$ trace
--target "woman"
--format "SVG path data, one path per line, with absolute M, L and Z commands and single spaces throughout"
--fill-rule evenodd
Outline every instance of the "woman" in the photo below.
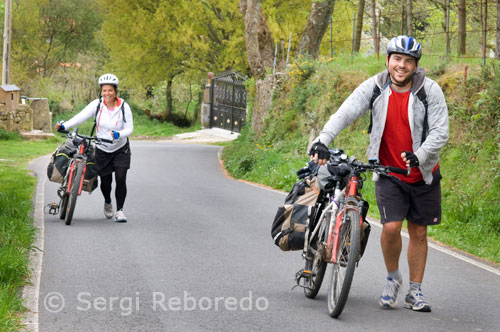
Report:
M 128 138 L 133 133 L 133 121 L 131 109 L 127 103 L 122 99 L 117 97 L 118 79 L 114 74 L 104 74 L 99 78 L 98 82 L 101 92 L 101 98 L 95 100 L 90 103 L 78 114 L 66 122 L 58 122 L 55 127 L 57 130 L 62 129 L 67 129 L 77 126 L 90 118 L 95 118 L 96 134 L 97 137 L 109 139 L 112 138 L 114 142 L 97 145 L 96 154 L 96 168 L 101 179 L 101 190 L 105 200 L 104 207 L 104 215 L 109 219 L 113 218 L 117 222 L 127 222 L 123 209 L 124 202 L 127 194 L 126 179 L 127 171 L 130 167 L 131 155 Z M 113 207 L 111 198 L 112 180 L 112 173 L 115 173 L 116 188 L 115 192 L 116 204 L 116 213 L 113 215 Z

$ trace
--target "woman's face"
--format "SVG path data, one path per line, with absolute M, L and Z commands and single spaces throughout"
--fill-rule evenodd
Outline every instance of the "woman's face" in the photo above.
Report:
M 107 104 L 111 104 L 115 101 L 116 97 L 116 93 L 115 88 L 113 85 L 105 84 L 101 86 L 101 94 L 103 98 L 103 99 L 106 103 Z

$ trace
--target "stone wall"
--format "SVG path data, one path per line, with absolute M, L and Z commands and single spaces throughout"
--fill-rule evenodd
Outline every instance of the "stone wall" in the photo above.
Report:
M 48 133 L 52 132 L 51 128 L 52 120 L 52 114 L 49 109 L 48 98 L 40 98 L 38 99 L 33 99 L 31 102 L 31 107 L 33 111 L 33 130 L 40 130 L 44 132 Z
M 11 111 L 7 111 L 5 104 L 0 103 L 0 127 L 8 131 L 25 132 L 33 130 L 33 111 L 29 105 L 19 105 L 17 109 Z

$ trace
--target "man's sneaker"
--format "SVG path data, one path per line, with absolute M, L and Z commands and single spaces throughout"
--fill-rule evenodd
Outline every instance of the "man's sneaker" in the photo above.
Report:
M 120 210 L 115 213 L 115 222 L 119 222 L 123 223 L 127 222 L 127 218 L 125 216 L 124 212 L 121 210 Z
M 111 203 L 110 204 L 104 203 L 104 214 L 107 219 L 111 219 L 113 216 L 113 207 Z
M 390 309 L 396 307 L 397 303 L 397 297 L 400 286 L 400 283 L 396 280 L 389 277 L 388 276 L 385 287 L 379 301 L 379 305 L 383 308 L 386 309 Z
M 404 308 L 411 309 L 415 311 L 422 312 L 431 312 L 431 307 L 428 302 L 425 301 L 421 290 L 420 288 L 416 290 L 410 290 L 407 294 L 405 298 Z

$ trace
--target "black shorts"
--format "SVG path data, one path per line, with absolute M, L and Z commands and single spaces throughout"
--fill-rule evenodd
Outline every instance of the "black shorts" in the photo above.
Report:
M 431 184 L 427 185 L 422 181 L 414 184 L 410 184 L 385 176 L 381 176 L 379 180 L 375 182 L 375 190 L 377 202 L 381 217 L 381 224 L 392 221 L 402 221 L 406 219 L 411 222 L 420 225 L 438 225 L 441 221 L 441 190 L 440 183 L 441 177 L 439 167 L 433 174 L 433 180 Z
M 96 150 L 96 168 L 100 176 L 105 176 L 111 174 L 115 169 L 115 167 L 124 167 L 128 169 L 130 168 L 131 157 L 131 153 L 130 148 L 128 140 L 125 145 L 118 150 L 110 153 L 103 151 L 98 148 Z

